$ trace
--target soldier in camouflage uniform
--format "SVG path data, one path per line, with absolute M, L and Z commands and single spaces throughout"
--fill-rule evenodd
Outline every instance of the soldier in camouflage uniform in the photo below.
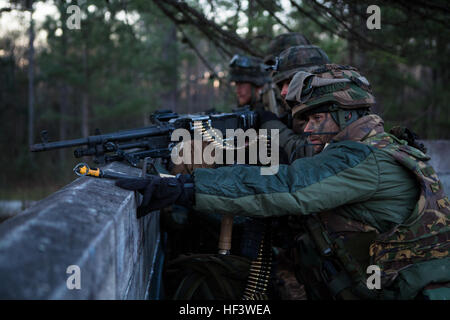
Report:
M 329 59 L 325 52 L 319 47 L 312 45 L 302 45 L 289 48 L 280 53 L 279 60 L 279 65 L 275 74 L 274 73 L 273 81 L 277 84 L 281 91 L 281 95 L 285 97 L 287 93 L 287 89 L 291 80 L 292 80 L 293 75 L 299 71 L 310 71 L 321 65 L 330 63 Z
M 278 57 L 280 53 L 289 48 L 294 46 L 305 45 L 309 45 L 311 44 L 305 36 L 299 33 L 285 33 L 277 36 L 270 42 L 266 51 L 266 55 L 264 59 L 264 64 L 274 66 L 271 76 L 275 73 L 279 61 Z M 288 120 L 289 110 L 284 99 L 281 95 L 279 89 L 274 82 L 272 82 L 263 88 L 263 102 L 267 105 L 271 103 L 275 103 L 276 107 L 267 108 L 268 110 L 274 113 L 286 123 Z
M 450 203 L 435 172 L 428 163 L 429 156 L 383 130 L 383 120 L 369 111 L 375 102 L 367 79 L 351 66 L 326 65 L 312 72 L 297 72 L 290 85 L 286 96 L 292 107 L 292 116 L 303 118 L 307 123 L 305 130 L 316 153 L 313 157 L 298 159 L 289 165 L 281 165 L 275 175 L 260 175 L 260 168 L 251 166 L 236 166 L 213 169 L 198 169 L 191 175 L 173 179 L 154 177 L 145 181 L 129 179 L 116 182 L 120 186 L 146 194 L 141 205 L 144 210 L 158 208 L 158 203 L 173 202 L 192 207 L 201 212 L 216 212 L 222 214 L 239 214 L 259 218 L 290 215 L 300 217 L 305 231 L 296 238 L 297 275 L 305 285 L 310 299 L 404 299 L 425 298 L 440 299 L 449 298 L 450 266 L 449 248 L 450 240 Z M 367 286 L 367 268 L 370 264 L 381 268 L 381 289 L 371 289 Z
M 302 70 L 306 71 L 311 70 L 329 62 L 327 55 L 319 47 L 311 45 L 299 45 L 289 48 L 280 53 L 278 60 L 278 64 L 277 69 L 273 76 L 273 83 L 276 84 L 283 100 L 285 99 L 287 89 L 292 78 L 295 73 Z M 261 128 L 268 129 L 279 129 L 280 145 L 289 158 L 289 163 L 298 158 L 312 155 L 312 151 L 311 147 L 307 145 L 304 137 L 297 135 L 303 133 L 305 122 L 298 119 L 285 120 L 287 119 L 278 119 L 273 115 L 266 114 L 262 123 Z M 285 107 L 288 111 L 290 107 Z
M 290 32 L 292 33 L 285 33 L 277 36 L 270 42 L 266 51 L 266 55 L 263 62 L 267 65 L 273 66 L 272 77 L 278 65 L 278 58 L 279 54 L 290 47 L 302 45 L 309 45 L 311 44 L 305 36 L 299 33 Z M 263 104 L 271 106 L 266 109 L 272 112 L 286 123 L 288 122 L 289 109 L 285 101 L 281 96 L 279 89 L 273 81 L 263 88 L 262 92 Z
M 289 48 L 300 45 L 307 45 L 305 46 L 311 45 L 310 41 L 303 35 L 299 33 L 292 32 L 288 33 L 281 34 L 277 36 L 270 42 L 266 51 L 266 55 L 264 59 L 265 64 L 271 65 L 276 63 L 276 59 L 280 53 Z
M 261 104 L 261 91 L 264 85 L 271 82 L 270 71 L 264 68 L 264 65 L 262 60 L 258 58 L 244 55 L 235 55 L 231 60 L 229 65 L 230 71 L 230 81 L 235 84 L 239 107 L 243 107 L 247 106 L 252 109 L 263 108 Z

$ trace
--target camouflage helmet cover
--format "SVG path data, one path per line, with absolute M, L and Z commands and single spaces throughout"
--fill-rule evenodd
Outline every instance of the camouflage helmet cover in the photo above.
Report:
M 292 115 L 296 117 L 310 111 L 322 112 L 331 111 L 330 108 L 338 107 L 342 109 L 368 109 L 375 104 L 375 99 L 372 93 L 370 84 L 366 78 L 360 74 L 356 68 L 349 66 L 345 66 L 334 64 L 328 64 L 309 72 L 301 71 L 295 74 L 289 86 L 286 98 L 287 102 L 292 108 Z
M 231 60 L 229 64 L 230 69 L 230 73 L 229 82 L 248 82 L 258 87 L 260 87 L 267 83 L 271 82 L 270 73 L 271 72 L 263 62 L 263 60 L 255 57 L 236 54 Z
M 269 64 L 275 64 L 275 57 L 279 55 L 283 51 L 288 48 L 299 45 L 311 45 L 310 41 L 303 35 L 295 32 L 286 33 L 279 35 L 272 40 L 269 45 L 266 53 L 266 57 L 264 59 L 264 63 Z
M 319 47 L 312 45 L 299 45 L 287 49 L 280 53 L 279 58 L 278 68 L 273 78 L 273 83 L 278 83 L 292 77 L 297 71 L 309 71 L 320 65 L 331 63 L 325 52 Z

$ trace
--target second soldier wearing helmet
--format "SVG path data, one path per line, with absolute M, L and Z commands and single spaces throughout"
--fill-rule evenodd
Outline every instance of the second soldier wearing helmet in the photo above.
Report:
M 279 56 L 279 64 L 276 72 L 273 77 L 273 81 L 280 88 L 282 96 L 286 96 L 288 86 L 294 74 L 300 71 L 310 71 L 322 65 L 330 63 L 329 59 L 325 52 L 319 47 L 312 45 L 300 45 L 298 46 L 291 47 L 281 52 Z
M 304 136 L 298 135 L 303 133 L 306 122 L 298 118 L 290 119 L 290 108 L 284 100 L 286 97 L 287 89 L 293 77 L 296 72 L 312 70 L 330 62 L 324 51 L 315 45 L 305 44 L 307 45 L 297 45 L 286 49 L 279 54 L 278 59 L 274 59 L 272 53 L 267 56 L 265 61 L 268 62 L 277 60 L 277 67 L 272 80 L 278 87 L 278 92 L 281 96 L 280 104 L 284 104 L 288 112 L 285 119 L 279 119 L 274 116 L 266 116 L 264 120 L 261 124 L 261 128 L 268 129 L 278 129 L 280 145 L 291 162 L 299 158 L 311 156 L 313 151 L 311 146 L 306 143 Z M 287 40 L 281 37 L 274 40 L 274 44 L 279 42 L 283 43 Z

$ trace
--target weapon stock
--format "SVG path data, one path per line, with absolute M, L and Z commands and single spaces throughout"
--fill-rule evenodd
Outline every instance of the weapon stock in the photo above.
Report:
M 226 255 L 230 253 L 232 240 L 232 232 L 233 220 L 233 216 L 224 214 L 221 221 L 221 226 L 219 238 L 218 249 L 219 249 L 218 253 L 221 254 Z

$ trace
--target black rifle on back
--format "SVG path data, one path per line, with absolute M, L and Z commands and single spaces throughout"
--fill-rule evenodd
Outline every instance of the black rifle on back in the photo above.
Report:
M 95 163 L 102 164 L 114 161 L 126 161 L 133 166 L 137 166 L 142 158 L 170 158 L 172 149 L 178 142 L 170 140 L 172 132 L 177 129 L 185 129 L 193 133 L 195 128 L 201 127 L 203 131 L 212 128 L 220 130 L 224 134 L 226 129 L 244 129 L 255 128 L 257 121 L 255 112 L 250 110 L 241 110 L 228 113 L 194 114 L 179 115 L 169 110 L 155 112 L 151 117 L 153 125 L 145 127 L 114 132 L 107 134 L 100 134 L 78 139 L 49 142 L 45 130 L 41 132 L 42 143 L 35 144 L 29 147 L 32 152 L 37 152 L 63 148 L 78 147 L 74 151 L 74 157 L 79 158 L 92 155 Z

